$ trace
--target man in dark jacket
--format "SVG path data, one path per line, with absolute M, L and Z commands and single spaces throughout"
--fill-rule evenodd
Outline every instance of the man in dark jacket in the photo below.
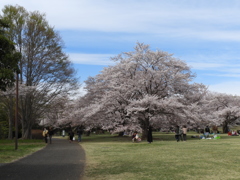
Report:
M 179 142 L 181 138 L 182 141 L 182 131 L 178 125 L 177 125 L 175 129 L 175 137 L 178 143 Z
M 210 133 L 210 129 L 209 126 L 206 126 L 205 131 L 206 132 Z
M 74 133 L 71 129 L 68 134 L 69 136 L 69 141 L 70 143 L 73 142 Z
M 54 128 L 50 127 L 48 132 L 49 136 L 49 143 L 52 144 L 52 137 L 54 133 L 53 129 Z
M 148 134 L 147 139 L 148 143 L 149 143 L 153 142 L 152 133 L 152 127 L 150 125 L 148 129 Z
M 78 128 L 77 131 L 78 138 L 78 142 L 81 142 L 82 137 L 81 139 L 81 137 L 83 133 L 83 132 L 82 128 Z

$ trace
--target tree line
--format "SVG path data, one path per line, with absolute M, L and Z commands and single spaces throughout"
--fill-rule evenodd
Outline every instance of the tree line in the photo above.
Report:
M 87 94 L 74 102 L 71 107 L 64 112 L 66 118 L 60 119 L 61 123 L 69 123 L 75 126 L 80 125 L 84 126 L 89 130 L 96 127 L 116 133 L 120 133 L 126 131 L 131 132 L 135 131 L 142 132 L 143 139 L 146 137 L 149 127 L 156 129 L 169 129 L 173 128 L 177 125 L 181 126 L 185 125 L 191 129 L 203 128 L 207 125 L 212 126 L 223 126 L 223 132 L 227 132 L 230 125 L 236 125 L 239 123 L 240 111 L 240 97 L 220 93 L 210 92 L 204 84 L 194 82 L 195 75 L 187 64 L 183 61 L 166 52 L 160 50 L 152 51 L 149 45 L 142 43 L 137 43 L 134 51 L 121 53 L 111 59 L 117 64 L 103 69 L 101 73 L 94 77 L 90 77 L 85 81 Z

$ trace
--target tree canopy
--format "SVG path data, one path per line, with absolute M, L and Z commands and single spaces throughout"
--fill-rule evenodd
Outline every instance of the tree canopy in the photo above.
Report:
M 195 76 L 185 62 L 173 57 L 173 55 L 159 50 L 155 51 L 150 50 L 150 46 L 138 42 L 134 51 L 122 53 L 111 59 L 117 63 L 104 69 L 100 74 L 95 77 L 90 77 L 86 82 L 87 94 L 79 100 L 78 107 L 74 108 L 74 112 L 70 119 L 75 123 L 84 124 L 90 127 L 100 126 L 102 128 L 115 131 L 134 130 L 142 131 L 144 137 L 149 126 L 154 126 L 155 128 L 170 127 L 179 124 L 186 124 L 193 127 L 198 122 L 202 120 L 197 112 L 200 102 L 208 90 L 203 84 L 191 83 Z M 86 106 L 81 106 L 82 103 Z
M 0 90 L 5 91 L 6 91 L 6 88 L 14 85 L 15 80 L 15 76 L 14 74 L 15 72 L 19 73 L 18 63 L 21 57 L 21 55 L 20 53 L 15 51 L 15 47 L 13 42 L 8 38 L 6 30 L 9 26 L 6 21 L 5 21 L 2 19 L 0 19 Z

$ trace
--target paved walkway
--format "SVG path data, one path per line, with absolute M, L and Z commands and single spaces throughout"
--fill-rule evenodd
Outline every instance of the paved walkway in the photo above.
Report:
M 4 165 L 0 166 L 0 180 L 41 180 L 45 179 L 54 180 L 80 180 L 83 175 L 84 171 L 85 161 L 85 153 L 81 146 L 77 142 L 69 143 L 67 140 L 54 138 L 53 137 L 52 144 L 48 144 L 45 148 L 31 155 L 9 164 Z

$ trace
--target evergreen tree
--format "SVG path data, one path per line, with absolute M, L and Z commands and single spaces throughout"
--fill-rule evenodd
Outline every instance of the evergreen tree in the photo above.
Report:
M 6 91 L 6 88 L 13 85 L 15 81 L 15 77 L 14 74 L 15 72 L 19 72 L 18 66 L 18 62 L 21 57 L 21 54 L 15 51 L 15 48 L 13 42 L 8 39 L 5 29 L 8 28 L 8 24 L 6 22 L 1 19 L 0 20 L 0 90 L 5 91 Z

